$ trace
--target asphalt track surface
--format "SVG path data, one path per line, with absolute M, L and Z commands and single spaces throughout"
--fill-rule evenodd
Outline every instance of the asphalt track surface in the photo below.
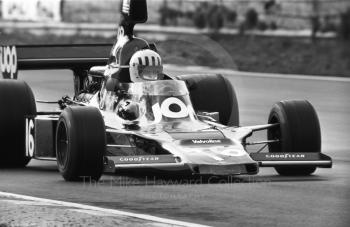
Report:
M 27 169 L 0 169 L 0 191 L 78 203 L 151 215 L 178 220 L 216 226 L 347 226 L 350 221 L 350 150 L 350 82 L 326 81 L 303 79 L 266 78 L 265 77 L 227 75 L 235 87 L 239 101 L 241 121 L 241 125 L 265 124 L 270 109 L 275 102 L 285 99 L 308 99 L 314 106 L 320 117 L 323 140 L 322 144 L 323 152 L 331 156 L 334 161 L 333 169 L 318 169 L 312 177 L 281 177 L 271 168 L 261 168 L 259 176 L 229 178 L 223 179 L 181 178 L 144 176 L 104 175 L 100 183 L 77 183 L 65 182 L 57 171 L 56 162 L 31 161 Z M 20 73 L 19 78 L 27 81 L 32 88 L 37 99 L 56 100 L 65 94 L 72 94 L 72 74 L 68 71 L 26 71 Z M 193 73 L 185 69 L 169 71 L 172 75 Z M 44 105 L 37 105 L 40 110 L 52 109 L 55 107 Z

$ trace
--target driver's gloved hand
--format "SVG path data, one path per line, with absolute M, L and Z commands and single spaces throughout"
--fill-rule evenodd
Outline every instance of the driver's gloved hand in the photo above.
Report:
M 120 86 L 120 84 L 119 80 L 115 78 L 109 77 L 106 82 L 106 90 L 109 91 L 116 92 Z

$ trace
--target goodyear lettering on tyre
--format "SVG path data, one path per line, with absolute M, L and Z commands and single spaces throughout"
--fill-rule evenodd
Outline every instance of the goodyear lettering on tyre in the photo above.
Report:
M 14 46 L 0 46 L 0 73 L 4 79 L 17 79 L 18 70 L 17 67 L 17 56 L 16 47 Z

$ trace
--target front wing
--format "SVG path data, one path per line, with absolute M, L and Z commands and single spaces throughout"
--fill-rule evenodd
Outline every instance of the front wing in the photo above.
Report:
M 260 167 L 268 167 L 289 166 L 313 166 L 323 168 L 332 168 L 332 159 L 328 156 L 322 153 L 313 153 L 308 153 L 251 153 L 250 155 L 252 159 L 258 162 Z

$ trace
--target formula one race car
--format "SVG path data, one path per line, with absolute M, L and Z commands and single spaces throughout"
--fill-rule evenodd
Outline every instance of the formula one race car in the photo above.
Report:
M 113 47 L 109 59 L 105 58 L 111 45 L 62 45 L 1 47 L 2 62 L 1 69 L 4 77 L 16 78 L 17 70 L 32 69 L 72 69 L 74 73 L 75 98 L 63 97 L 58 103 L 60 111 L 54 112 L 37 112 L 34 96 L 26 82 L 8 79 L 0 81 L 0 137 L 1 151 L 0 166 L 11 166 L 24 167 L 31 159 L 46 160 L 57 160 L 58 168 L 65 180 L 73 181 L 88 177 L 98 181 L 103 172 L 115 172 L 119 169 L 133 170 L 140 169 L 153 169 L 171 171 L 185 170 L 198 175 L 226 175 L 257 174 L 260 167 L 274 167 L 280 175 L 310 175 L 319 167 L 331 168 L 332 164 L 331 158 L 321 153 L 321 139 L 319 122 L 316 112 L 310 103 L 304 100 L 282 101 L 275 104 L 270 113 L 267 124 L 241 127 L 239 123 L 238 104 L 234 90 L 230 82 L 221 75 L 186 75 L 175 77 L 163 74 L 155 79 L 144 76 L 144 82 L 126 82 L 121 78 L 129 73 L 131 59 L 137 50 L 156 50 L 155 45 L 149 44 L 144 40 L 134 37 L 133 28 L 136 23 L 144 23 L 147 19 L 146 1 L 136 0 L 122 2 L 121 13 L 123 18 L 119 28 L 117 42 Z M 267 130 L 267 140 L 247 143 L 247 138 L 257 131 Z M 258 144 L 268 146 L 268 152 L 247 152 L 247 146 Z M 160 61 L 155 54 L 146 60 L 154 69 Z M 148 68 L 141 65 L 137 68 L 138 72 L 146 72 Z M 135 61 L 140 63 L 144 60 L 139 57 Z

